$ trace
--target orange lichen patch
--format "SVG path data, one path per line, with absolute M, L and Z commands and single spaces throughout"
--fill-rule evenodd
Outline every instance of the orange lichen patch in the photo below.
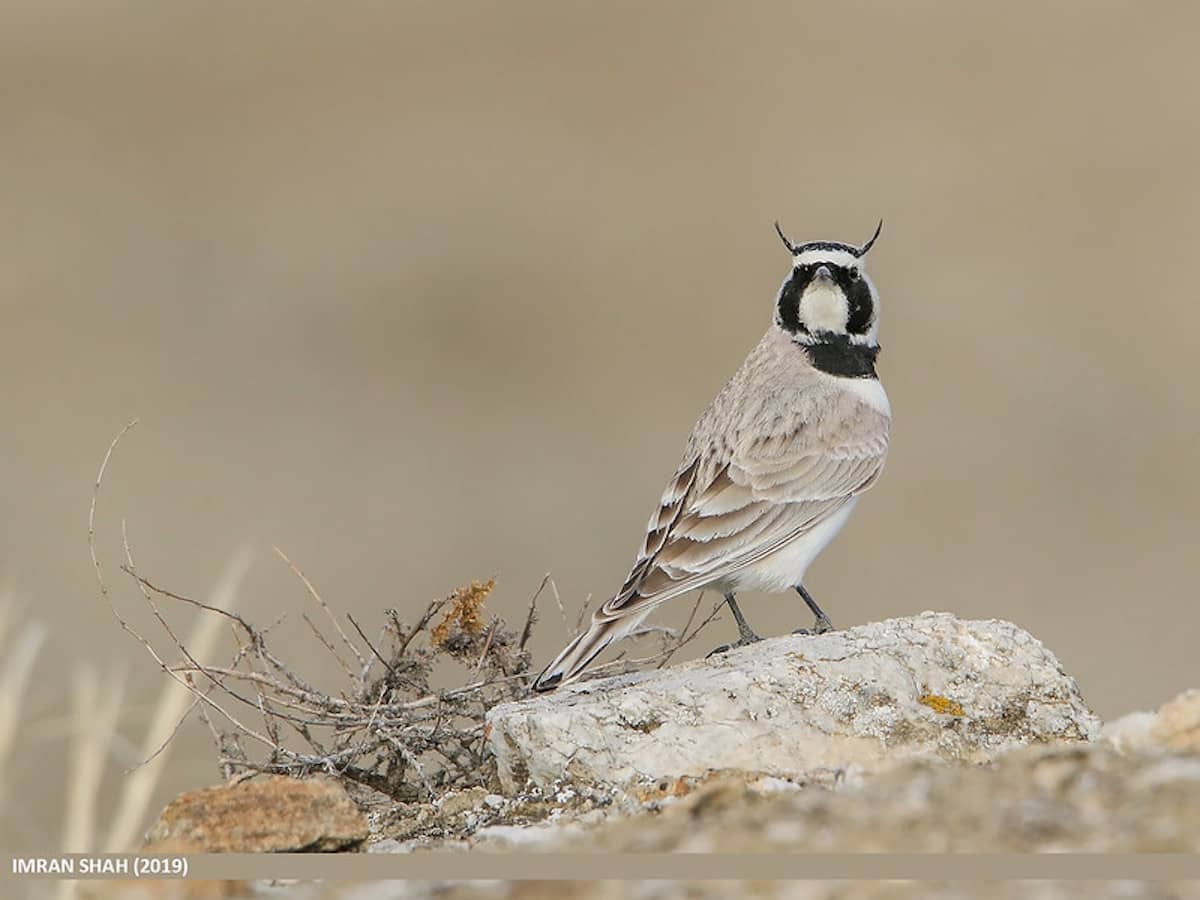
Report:
M 707 782 L 713 776 L 684 776 L 672 779 L 665 779 L 659 782 L 643 787 L 635 793 L 641 803 L 645 803 L 659 800 L 669 797 L 685 797 L 698 787 Z
M 472 635 L 478 635 L 485 629 L 485 623 L 482 609 L 486 599 L 495 586 L 495 579 L 489 579 L 485 582 L 473 581 L 468 585 L 458 588 L 449 598 L 450 608 L 441 621 L 431 632 L 431 639 L 434 645 L 441 646 L 451 634 L 456 626 L 459 631 Z
M 964 708 L 960 703 L 940 695 L 926 693 L 918 698 L 918 702 L 932 709 L 939 714 L 961 717 L 965 715 Z
M 744 785 L 746 779 L 760 773 L 747 773 L 736 770 L 717 769 L 698 775 L 688 775 L 662 779 L 656 782 L 644 785 L 634 791 L 634 795 L 643 803 L 658 801 L 668 798 L 682 798 L 693 794 L 703 788 L 726 781 L 735 781 L 740 785 Z

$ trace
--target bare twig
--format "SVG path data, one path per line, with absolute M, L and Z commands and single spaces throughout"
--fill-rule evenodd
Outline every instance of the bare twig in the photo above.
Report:
M 430 602 L 425 612 L 414 627 L 406 632 L 399 645 L 396 656 L 403 656 L 414 637 L 425 630 L 432 619 L 442 608 L 447 600 L 443 598 Z
M 474 668 L 476 674 L 482 669 L 484 662 L 491 647 L 499 624 L 498 619 L 493 621 L 487 632 L 483 647 L 479 655 L 478 660 Z
M 585 598 L 584 603 L 582 604 L 576 620 L 573 637 L 578 635 L 582 632 L 583 622 L 589 611 L 593 596 L 590 592 Z
M 356 631 L 375 657 L 381 662 L 390 673 L 394 673 L 394 669 L 392 665 L 376 648 L 367 637 L 363 630 L 351 614 L 347 612 L 346 616 Z
M 217 730 L 208 714 L 206 705 L 195 701 L 192 707 L 196 709 L 199 718 L 209 731 L 219 758 L 223 757 L 226 752 L 221 734 Z M 222 778 L 227 781 L 233 776 L 233 766 L 221 763 Z M 194 693 L 196 689 L 190 673 L 184 676 L 185 683 Z
M 127 563 L 121 566 L 121 570 L 129 575 L 145 589 L 155 594 L 191 605 L 203 610 L 223 616 L 240 625 L 248 635 L 254 634 L 255 630 L 243 617 L 232 611 L 196 600 L 160 587 L 140 575 L 133 564 L 128 559 L 128 545 L 126 541 Z
M 108 589 L 103 577 L 102 570 L 95 548 L 95 518 L 98 499 L 104 476 L 113 453 L 121 440 L 127 432 L 137 425 L 139 420 L 135 418 L 124 426 L 111 442 L 104 456 L 96 477 L 90 502 L 88 521 L 88 539 L 90 555 L 102 597 L 111 604 Z
M 319 630 L 306 613 L 301 616 L 318 640 L 331 654 L 349 677 L 353 680 L 357 677 L 338 652 Z
M 656 667 L 660 669 L 666 666 L 675 653 L 690 640 L 687 636 L 702 601 L 704 594 L 703 589 L 698 595 L 689 614 L 688 618 L 680 632 L 681 638 L 664 656 Z
M 555 582 L 548 572 L 545 579 L 549 584 L 552 596 L 559 611 L 565 628 L 568 628 L 568 622 L 565 608 Z
M 301 581 L 312 598 L 325 613 L 337 631 L 342 640 L 358 661 L 361 667 L 366 667 L 366 661 L 358 649 L 350 640 L 325 602 L 305 575 L 287 556 L 278 546 L 273 548 L 278 556 Z
M 99 468 L 93 489 L 88 519 L 89 539 L 89 549 L 101 595 L 121 628 L 138 642 L 154 660 L 162 671 L 188 691 L 195 690 L 173 672 L 147 639 L 131 626 L 128 622 L 117 610 L 113 603 L 103 576 L 95 548 L 95 518 L 99 495 L 107 467 L 115 449 L 124 435 L 138 423 L 136 419 L 126 425 L 116 436 L 110 444 Z M 210 698 L 196 693 L 233 723 L 241 724 L 218 704 Z M 127 560 L 130 555 L 127 550 Z
M 130 775 L 124 786 L 121 801 L 111 826 L 105 846 L 109 852 L 117 852 L 132 845 L 141 828 L 153 793 L 166 758 L 157 751 L 174 731 L 183 711 L 191 697 L 197 697 L 192 686 L 177 678 L 182 690 L 174 691 L 165 686 L 143 744 L 147 762 Z M 197 620 L 186 643 L 193 649 L 189 651 L 173 634 L 155 607 L 155 615 L 190 661 L 210 656 L 215 646 L 221 619 L 214 617 L 204 617 Z M 214 593 L 214 603 L 203 606 L 222 612 L 236 602 L 237 590 L 250 564 L 251 558 L 248 550 L 242 550 L 231 559 Z M 129 571 L 134 572 L 133 559 L 123 522 L 123 539 Z M 207 695 L 201 695 L 206 703 L 212 701 Z M 215 687 L 221 683 L 213 680 Z
M 526 618 L 518 645 L 518 650 L 523 651 L 532 633 L 532 630 L 536 620 L 536 605 L 539 597 L 551 579 L 551 575 L 548 571 L 543 578 L 539 586 L 531 598 L 529 604 Z

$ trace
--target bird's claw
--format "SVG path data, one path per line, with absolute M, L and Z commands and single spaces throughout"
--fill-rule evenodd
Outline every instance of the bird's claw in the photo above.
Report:
M 705 657 L 707 659 L 715 655 L 722 654 L 734 649 L 750 645 L 763 639 L 757 635 L 749 636 L 744 635 L 737 641 L 732 643 L 719 645 L 709 652 Z

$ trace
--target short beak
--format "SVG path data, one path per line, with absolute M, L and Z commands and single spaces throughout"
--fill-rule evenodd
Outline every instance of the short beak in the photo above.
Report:
M 819 266 L 813 277 L 817 279 L 832 280 L 833 276 L 829 268 L 825 265 Z

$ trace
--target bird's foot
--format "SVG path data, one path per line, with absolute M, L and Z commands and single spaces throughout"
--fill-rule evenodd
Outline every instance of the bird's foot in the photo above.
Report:
M 835 630 L 834 625 L 802 584 L 796 586 L 795 590 L 799 593 L 815 617 L 814 625 L 812 629 L 797 628 L 792 634 L 815 635 L 823 634 Z
M 719 645 L 709 652 L 705 657 L 706 659 L 716 655 L 722 654 L 732 650 L 752 644 L 763 639 L 759 636 L 751 632 L 748 634 L 743 634 L 737 641 L 732 643 Z
M 740 637 L 735 643 L 721 645 L 715 648 L 706 655 L 706 659 L 716 654 L 722 653 L 760 641 L 762 638 L 754 632 L 742 613 L 733 593 L 727 593 L 724 597 L 725 602 L 729 607 L 735 619 Z
M 827 616 L 822 615 L 816 619 L 812 628 L 798 628 L 793 630 L 792 634 L 805 635 L 818 635 L 827 633 L 836 630 L 834 626 Z

